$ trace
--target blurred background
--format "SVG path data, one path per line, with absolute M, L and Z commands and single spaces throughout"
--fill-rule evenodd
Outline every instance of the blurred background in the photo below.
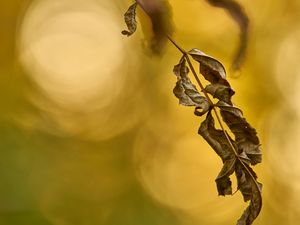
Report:
M 172 91 L 177 79 L 172 73 L 173 66 L 180 60 L 180 53 L 169 44 L 161 57 L 152 56 L 144 47 L 145 29 L 139 26 L 138 31 L 130 38 L 120 35 L 125 26 L 122 16 L 132 1 L 90 0 L 5 0 L 0 2 L 0 217 L 0 225 L 198 225 L 233 225 L 247 206 L 240 193 L 227 197 L 218 197 L 214 181 L 222 165 L 221 161 L 197 133 L 202 118 L 194 117 L 192 108 L 180 106 Z M 249 47 L 245 63 L 240 71 L 227 76 L 237 94 L 232 99 L 244 112 L 245 117 L 257 129 L 263 145 L 263 162 L 255 168 L 263 187 L 263 209 L 255 224 L 262 225 L 299 224 L 300 216 L 300 102 L 300 0 L 240 0 L 250 18 L 250 30 Z M 175 29 L 174 38 L 187 50 L 196 47 L 218 59 L 229 69 L 239 38 L 238 25 L 221 9 L 212 7 L 202 0 L 171 0 Z M 147 17 L 139 10 L 139 24 L 147 24 Z

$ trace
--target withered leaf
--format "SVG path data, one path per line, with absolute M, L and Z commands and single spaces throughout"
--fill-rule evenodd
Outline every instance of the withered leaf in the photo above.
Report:
M 255 219 L 256 219 L 260 212 L 262 203 L 261 195 L 258 190 L 253 191 L 253 195 L 250 204 L 243 213 L 241 217 L 237 222 L 237 225 L 251 225 Z
M 240 68 L 245 58 L 248 40 L 249 26 L 249 19 L 242 6 L 237 2 L 233 0 L 206 0 L 207 2 L 213 6 L 222 8 L 227 11 L 239 26 L 240 30 L 240 44 L 237 50 L 236 51 L 232 65 L 232 70 L 236 70 Z
M 231 183 L 232 185 L 230 178 L 231 173 L 232 175 L 235 170 L 235 165 L 236 159 L 237 158 L 233 157 L 232 158 L 225 161 L 221 171 L 216 179 L 217 188 L 219 195 L 223 195 L 223 196 L 232 194 L 232 188 Z
M 175 65 L 173 71 L 176 76 L 177 76 L 177 80 L 175 88 L 173 90 L 174 95 L 179 99 L 179 103 L 185 106 L 195 106 L 197 109 L 196 114 L 201 115 L 205 114 L 209 109 L 210 105 L 205 97 L 201 96 L 197 89 L 196 89 L 195 85 L 193 85 L 188 76 L 189 70 L 187 66 L 186 65 L 186 61 L 184 57 L 182 57 L 178 65 Z M 198 111 L 199 108 L 202 111 Z
M 215 128 L 215 123 L 213 118 L 211 114 L 211 112 L 209 112 L 206 117 L 206 119 L 202 122 L 198 132 L 208 143 L 221 158 L 223 162 L 227 160 L 232 158 L 233 153 L 232 152 L 231 147 L 223 131 Z
M 171 8 L 167 0 L 136 0 L 136 2 L 140 5 L 143 10 L 149 17 L 151 21 L 153 34 L 153 38 L 152 38 L 150 43 L 150 47 L 154 53 L 159 54 L 164 48 L 165 44 L 167 41 L 167 36 L 171 36 L 173 29 L 172 17 L 170 8 Z
M 216 129 L 214 124 L 214 120 L 210 111 L 207 115 L 206 119 L 202 122 L 198 132 L 208 143 L 220 157 L 224 163 L 223 167 L 216 180 L 217 187 L 219 195 L 228 195 L 232 194 L 232 190 L 231 183 L 229 176 L 235 171 L 235 163 L 236 159 L 231 147 L 223 131 Z M 233 140 L 231 140 L 232 144 L 235 145 Z
M 130 6 L 124 15 L 125 22 L 127 26 L 128 30 L 123 30 L 122 33 L 124 35 L 130 36 L 136 31 L 137 27 L 137 22 L 135 16 L 136 18 L 136 10 L 137 4 L 136 2 Z
M 200 50 L 195 48 L 188 52 L 193 58 L 195 60 L 200 63 L 200 72 L 204 77 L 207 80 L 211 83 L 214 84 L 219 83 L 217 84 L 221 84 L 231 87 L 226 79 L 226 72 L 224 66 L 217 60 L 212 57 L 207 55 Z
M 252 184 L 250 175 L 245 171 L 243 165 L 242 167 L 241 163 L 237 163 L 235 172 L 237 179 L 238 184 L 238 188 L 241 192 L 243 196 L 245 202 L 251 200 L 252 196 Z M 251 168 L 248 165 L 247 167 L 249 170 L 249 172 Z M 255 174 L 254 175 L 255 180 L 257 178 Z M 253 171 L 252 169 L 251 171 Z
M 243 213 L 241 217 L 237 222 L 237 225 L 251 225 L 255 219 L 259 214 L 262 206 L 262 202 L 261 193 L 262 185 L 258 182 L 256 181 L 257 177 L 255 173 L 251 168 L 250 166 L 244 165 L 244 167 L 241 163 L 237 163 L 236 166 L 236 175 L 238 183 L 238 187 L 242 194 L 243 194 L 244 200 L 245 201 L 249 201 L 250 199 L 250 204 Z
M 238 154 L 239 159 L 242 161 L 244 161 L 242 162 L 248 165 L 252 162 L 251 161 L 247 155 L 243 150 L 242 152 Z
M 225 102 L 231 105 L 232 105 L 231 98 L 235 93 L 233 89 L 231 87 L 221 84 L 215 83 L 217 84 L 210 84 L 205 87 L 205 91 L 213 96 L 213 97 Z
M 261 162 L 262 158 L 262 154 L 261 152 L 259 139 L 258 139 L 256 130 L 249 124 L 243 116 L 243 112 L 239 109 L 222 101 L 218 101 L 217 105 L 220 109 L 221 115 L 224 121 L 228 126 L 232 132 L 235 136 L 235 140 L 237 145 L 239 154 L 245 152 L 250 160 L 251 164 L 255 165 L 256 164 Z
M 255 173 L 247 163 L 247 156 L 241 156 L 241 158 L 237 158 L 233 152 L 231 147 L 223 131 L 215 129 L 214 120 L 210 111 L 206 118 L 202 123 L 200 127 L 198 132 L 210 145 L 221 158 L 224 164 L 222 169 L 217 178 L 216 177 L 216 182 L 219 195 L 228 195 L 232 194 L 232 190 L 230 176 L 234 172 L 235 172 L 238 184 L 238 188 L 241 192 L 244 198 L 244 201 L 248 201 L 251 200 L 250 204 L 244 212 L 242 216 L 238 221 L 237 225 L 250 225 L 255 219 L 258 215 L 261 209 L 262 202 L 261 195 L 261 189 L 262 185 L 257 182 L 257 177 Z M 234 148 L 236 148 L 236 143 L 229 137 L 230 140 Z
M 207 80 L 211 83 L 205 87 L 205 91 L 213 96 L 213 97 L 232 105 L 231 98 L 234 94 L 235 93 L 233 89 L 231 88 L 229 83 L 226 79 L 226 72 L 224 66 L 217 60 L 212 57 L 207 55 L 201 51 L 197 49 L 192 49 L 189 53 L 193 58 L 195 60 L 200 63 L 200 72 L 204 77 Z

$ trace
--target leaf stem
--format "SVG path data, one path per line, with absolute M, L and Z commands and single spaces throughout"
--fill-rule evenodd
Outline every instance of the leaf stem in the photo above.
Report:
M 187 52 L 175 42 L 172 38 L 173 37 L 171 37 L 168 35 L 166 35 L 169 41 L 181 52 L 185 55 L 187 55 Z

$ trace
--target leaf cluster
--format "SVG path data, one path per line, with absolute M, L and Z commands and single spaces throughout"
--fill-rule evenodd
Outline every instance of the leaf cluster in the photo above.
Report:
M 202 116 L 206 114 L 206 118 L 201 124 L 198 132 L 212 148 L 222 160 L 223 166 L 216 179 L 216 184 L 219 196 L 232 195 L 232 184 L 230 176 L 235 174 L 238 185 L 238 189 L 242 194 L 245 201 L 250 201 L 250 204 L 238 221 L 237 225 L 247 225 L 251 224 L 260 212 L 262 203 L 261 192 L 262 185 L 257 180 L 257 175 L 250 166 L 261 162 L 262 157 L 259 140 L 256 131 L 245 119 L 241 110 L 232 104 L 231 98 L 235 93 L 226 78 L 226 73 L 224 67 L 220 62 L 197 49 L 191 49 L 188 53 L 183 55 L 178 64 L 174 66 L 174 73 L 177 78 L 177 82 L 173 91 L 176 97 L 179 99 L 179 103 L 185 106 L 195 106 L 195 115 Z M 202 91 L 206 95 L 202 96 L 192 83 L 188 76 L 189 72 L 189 67 L 185 64 L 189 54 L 193 59 L 199 63 L 200 73 L 210 84 L 205 87 Z M 215 128 L 215 120 L 212 114 L 214 112 L 219 121 L 220 119 L 217 113 L 217 108 L 223 121 L 227 125 L 234 136 L 234 140 L 227 132 L 221 123 L 222 130 Z M 208 94 L 219 101 L 214 105 Z
M 174 95 L 178 98 L 181 105 L 196 107 L 194 112 L 196 116 L 206 116 L 204 120 L 200 125 L 198 132 L 222 160 L 223 166 L 216 179 L 216 183 L 218 194 L 223 196 L 228 195 L 233 195 L 231 177 L 234 173 L 237 180 L 238 188 L 242 195 L 245 202 L 251 202 L 238 221 L 236 225 L 250 225 L 259 214 L 262 206 L 262 199 L 261 194 L 262 184 L 257 181 L 257 175 L 251 167 L 261 162 L 262 156 L 259 139 L 255 130 L 247 121 L 244 117 L 242 110 L 232 104 L 232 97 L 235 93 L 230 84 L 226 78 L 226 72 L 224 66 L 219 61 L 197 49 L 193 49 L 187 52 L 177 45 L 173 39 L 169 36 L 171 30 L 167 29 L 168 25 L 167 21 L 163 12 L 168 9 L 164 0 L 155 0 L 151 1 L 141 0 L 137 0 L 124 15 L 128 30 L 122 31 L 122 34 L 129 36 L 135 32 L 137 23 L 135 19 L 137 4 L 143 9 L 151 19 L 154 36 L 152 50 L 155 51 L 167 40 L 173 43 L 176 48 L 183 54 L 178 64 L 174 66 L 173 71 L 177 78 L 176 86 L 173 90 Z M 204 87 L 201 82 L 192 64 L 190 57 L 199 64 L 199 73 L 209 84 Z M 189 77 L 190 70 L 191 71 L 201 90 L 199 92 Z M 234 1 L 230 1 L 237 11 L 229 11 L 233 14 L 236 12 L 241 12 Z M 208 1 L 222 7 L 223 1 L 212 1 Z M 223 122 L 227 125 L 233 137 L 224 129 Z M 216 119 L 221 129 L 217 129 L 215 125 L 215 117 Z M 217 103 L 213 103 L 212 98 L 216 99 Z

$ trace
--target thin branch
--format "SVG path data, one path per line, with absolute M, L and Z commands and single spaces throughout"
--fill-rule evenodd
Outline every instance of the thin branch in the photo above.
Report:
M 187 55 L 187 52 L 181 47 L 168 35 L 166 35 L 169 41 L 181 52 L 185 55 Z

